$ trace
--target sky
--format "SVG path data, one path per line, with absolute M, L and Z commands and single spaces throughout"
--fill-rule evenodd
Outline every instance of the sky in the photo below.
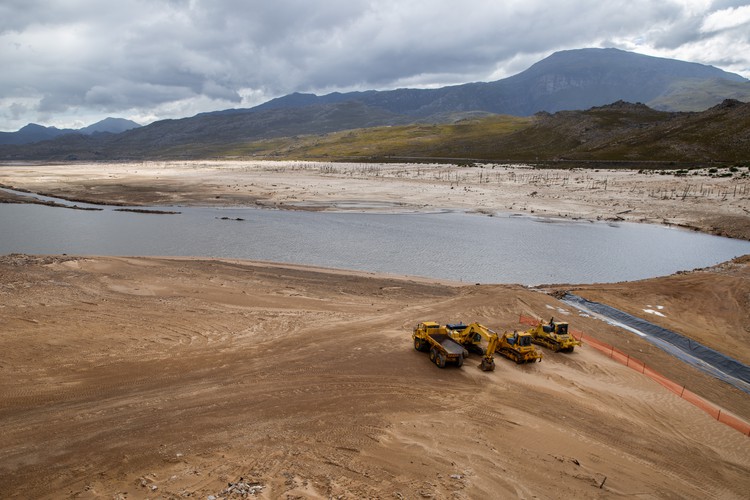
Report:
M 249 107 L 292 92 L 326 93 L 337 91 L 404 88 L 431 88 L 477 81 L 493 81 L 517 74 L 555 51 L 591 47 L 613 47 L 643 54 L 708 64 L 750 78 L 750 2 L 714 0 L 317 0 L 0 0 L 0 131 L 14 131 L 31 122 L 61 128 L 81 128 L 109 116 L 131 119 L 143 125 L 157 120 L 191 116 L 204 111 Z

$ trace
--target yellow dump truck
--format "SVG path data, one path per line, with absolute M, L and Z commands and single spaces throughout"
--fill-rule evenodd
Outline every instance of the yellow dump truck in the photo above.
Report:
M 553 317 L 549 323 L 539 322 L 539 324 L 527 331 L 532 337 L 532 342 L 539 345 L 545 346 L 555 352 L 571 353 L 577 345 L 581 347 L 582 343 L 574 338 L 569 332 L 567 322 L 556 322 Z
M 449 364 L 454 364 L 460 368 L 463 364 L 464 360 L 468 355 L 468 351 L 462 346 L 452 339 L 446 327 L 442 326 L 435 322 L 421 322 L 414 329 L 412 336 L 415 350 L 422 352 L 429 352 L 430 360 L 434 362 L 438 367 L 443 368 Z

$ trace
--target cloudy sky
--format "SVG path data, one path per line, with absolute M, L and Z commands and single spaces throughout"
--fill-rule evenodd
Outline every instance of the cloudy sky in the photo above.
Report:
M 428 88 L 473 81 L 491 81 L 513 75 L 558 50 L 588 47 L 614 47 L 646 54 L 709 64 L 750 78 L 750 2 L 723 0 L 181 0 L 0 0 L 0 131 L 14 131 L 28 123 L 78 128 L 110 116 L 129 118 L 143 124 L 161 119 L 191 116 L 199 112 L 256 105 L 271 98 L 297 91 L 322 94 L 334 91 L 412 87 Z

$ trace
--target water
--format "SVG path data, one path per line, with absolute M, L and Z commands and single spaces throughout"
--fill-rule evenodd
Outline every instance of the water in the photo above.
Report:
M 611 282 L 642 279 L 715 264 L 750 252 L 750 242 L 718 237 L 660 226 L 624 223 L 613 224 L 544 219 L 506 214 L 492 217 L 454 212 L 423 214 L 390 214 L 281 211 L 249 208 L 154 207 L 155 210 L 178 210 L 181 214 L 161 215 L 118 212 L 107 206 L 103 211 L 86 211 L 27 204 L 1 204 L 0 209 L 0 255 L 6 253 L 142 256 L 197 256 L 252 259 L 457 280 L 472 283 L 519 283 L 523 284 Z

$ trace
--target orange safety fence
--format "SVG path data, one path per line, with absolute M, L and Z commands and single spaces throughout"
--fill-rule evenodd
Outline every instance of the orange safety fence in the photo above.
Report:
M 720 422 L 731 427 L 745 435 L 750 437 L 750 423 L 743 420 L 729 413 L 679 384 L 664 376 L 649 367 L 643 362 L 618 349 L 611 345 L 591 337 L 578 330 L 570 330 L 571 335 L 576 339 L 597 350 L 614 360 L 634 370 L 647 376 L 670 391 L 692 404 Z M 520 315 L 518 323 L 534 326 L 539 324 L 541 320 L 530 316 Z

